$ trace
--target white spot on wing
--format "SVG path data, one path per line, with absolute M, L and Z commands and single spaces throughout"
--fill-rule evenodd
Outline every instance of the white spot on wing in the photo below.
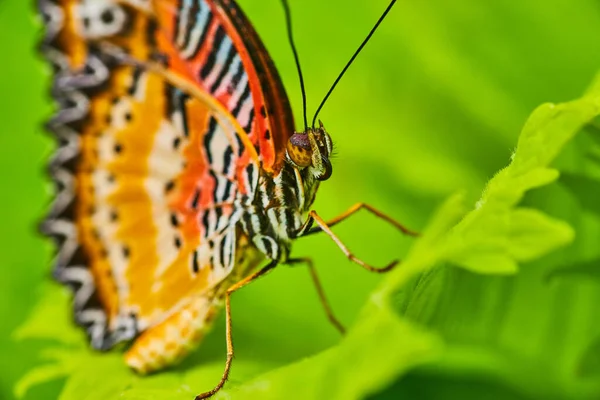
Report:
M 182 136 L 182 132 L 173 125 L 167 121 L 163 120 L 155 137 L 154 144 L 148 161 L 149 175 L 154 178 L 166 182 L 175 178 L 182 170 L 182 166 L 185 159 L 179 151 L 175 151 L 173 147 L 173 143 L 176 138 Z
M 171 211 L 167 203 L 165 188 L 168 182 L 173 181 L 182 171 L 182 166 L 185 160 L 181 153 L 173 149 L 173 140 L 183 134 L 176 127 L 167 121 L 162 121 L 160 126 L 154 137 L 154 143 L 148 161 L 148 169 L 149 173 L 144 183 L 145 188 L 149 195 L 152 206 L 152 217 L 158 233 L 156 240 L 156 252 L 159 259 L 155 274 L 157 278 L 166 272 L 168 268 L 175 260 L 179 252 L 178 248 L 174 245 L 174 241 L 178 234 L 177 230 L 172 225 L 170 219 Z
M 91 39 L 97 39 L 118 34 L 122 29 L 127 21 L 127 17 L 123 9 L 110 0 L 87 0 L 75 7 L 75 13 L 77 17 L 77 30 L 83 37 Z
M 130 123 L 128 118 L 132 118 L 132 105 L 131 101 L 127 98 L 123 98 L 115 104 L 113 106 L 110 113 L 111 117 L 111 127 L 116 130 L 122 130 L 127 127 Z

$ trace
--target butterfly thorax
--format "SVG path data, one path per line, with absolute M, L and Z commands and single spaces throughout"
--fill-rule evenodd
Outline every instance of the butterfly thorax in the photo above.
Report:
M 301 235 L 306 227 L 306 214 L 313 203 L 321 181 L 329 178 L 331 174 L 331 166 L 329 159 L 332 149 L 332 141 L 322 125 L 318 130 L 309 129 L 305 132 L 292 135 L 289 140 L 286 151 L 285 161 L 279 172 L 274 174 L 265 171 L 261 173 L 253 202 L 246 210 L 241 219 L 242 228 L 259 250 L 269 258 L 284 261 L 289 257 L 292 240 Z

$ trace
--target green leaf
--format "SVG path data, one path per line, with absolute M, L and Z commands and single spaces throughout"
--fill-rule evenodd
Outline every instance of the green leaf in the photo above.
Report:
M 68 352 L 63 348 L 48 348 L 43 351 L 42 358 L 51 362 L 43 365 L 38 366 L 31 370 L 18 381 L 14 388 L 14 393 L 17 398 L 22 398 L 30 388 L 39 384 L 54 380 L 60 378 L 64 378 L 68 377 L 75 371 L 78 364 L 78 359 L 80 354 Z
M 551 218 L 544 214 L 536 210 L 520 208 L 515 210 L 511 213 L 510 230 L 508 233 L 508 241 L 507 250 L 509 254 L 513 255 L 516 260 L 523 261 L 532 261 L 572 241 L 574 237 L 574 231 L 569 225 L 561 221 Z
M 583 261 L 571 264 L 567 266 L 563 266 L 553 269 L 547 276 L 547 280 L 550 281 L 556 278 L 565 277 L 580 277 L 587 280 L 596 280 L 600 283 L 600 258 L 595 258 L 597 259 Z
M 16 398 L 22 398 L 31 387 L 60 378 L 66 378 L 69 373 L 61 364 L 47 364 L 31 370 L 18 381 L 14 388 L 14 394 Z
M 475 210 L 471 213 L 456 227 L 451 248 L 452 255 L 449 260 L 468 269 L 483 273 L 515 273 L 517 269 L 517 261 L 528 261 L 542 256 L 554 249 L 571 242 L 574 237 L 574 232 L 568 225 L 536 211 L 513 208 L 523 197 L 526 191 L 551 183 L 559 177 L 559 172 L 549 167 L 551 163 L 570 139 L 598 115 L 600 103 L 598 78 L 587 94 L 580 99 L 559 105 L 545 104 L 536 109 L 526 123 L 521 135 L 510 165 L 494 176 L 487 184 L 482 197 Z
M 600 337 L 598 337 L 588 346 L 582 356 L 579 364 L 578 373 L 582 378 L 600 379 Z
M 594 196 L 594 194 L 600 193 L 600 180 L 578 174 L 570 173 L 562 173 L 561 175 L 560 182 L 567 187 L 572 194 L 576 197 L 581 206 L 585 209 L 600 215 L 600 202 L 597 201 L 597 196 Z
M 73 329 L 69 326 L 72 319 L 72 310 L 69 304 L 70 300 L 66 289 L 58 290 L 56 286 L 45 285 L 41 291 L 43 300 L 38 303 L 33 310 L 29 319 L 16 330 L 13 333 L 13 339 L 21 341 L 27 339 L 36 339 L 57 341 L 66 345 L 83 345 L 84 335 L 80 331 Z

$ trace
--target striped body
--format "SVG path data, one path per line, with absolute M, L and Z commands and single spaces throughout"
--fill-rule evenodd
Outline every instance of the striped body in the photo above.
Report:
M 300 170 L 286 159 L 286 144 L 293 131 L 293 121 L 284 89 L 264 47 L 238 7 L 230 0 L 41 0 L 38 5 L 46 21 L 46 36 L 40 49 L 56 70 L 52 92 L 60 108 L 48 125 L 60 143 L 49 169 L 59 192 L 42 230 L 57 242 L 55 278 L 74 289 L 75 320 L 86 329 L 93 347 L 105 351 L 120 342 L 136 339 L 126 356 L 128 364 L 140 372 L 149 372 L 173 363 L 198 342 L 214 317 L 227 287 L 248 274 L 264 257 L 284 261 L 289 255 L 291 241 L 298 233 L 319 184 L 308 169 Z

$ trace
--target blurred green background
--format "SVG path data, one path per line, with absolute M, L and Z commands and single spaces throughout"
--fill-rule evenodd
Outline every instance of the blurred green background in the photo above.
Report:
M 452 0 L 435 0 L 424 2 L 399 2 L 335 92 L 320 116 L 335 142 L 338 151 L 332 179 L 322 186 L 315 207 L 323 217 L 332 217 L 360 200 L 387 211 L 413 229 L 421 229 L 435 206 L 454 191 L 465 189 L 474 200 L 492 174 L 507 164 L 522 125 L 533 109 L 543 102 L 560 102 L 579 97 L 600 67 L 600 2 L 596 0 Z M 52 247 L 36 234 L 36 225 L 50 203 L 52 187 L 43 170 L 54 143 L 41 126 L 51 114 L 48 68 L 34 51 L 41 29 L 31 1 L 0 0 L 0 107 L 0 170 L 2 174 L 0 244 L 0 398 L 11 399 L 13 383 L 37 362 L 45 342 L 13 342 L 11 332 L 28 316 L 49 276 Z M 532 381 L 454 379 L 451 374 L 415 373 L 374 398 L 446 398 L 435 387 L 470 398 L 556 398 L 587 397 L 560 380 L 568 376 L 568 340 L 572 337 L 548 318 L 538 326 L 530 322 L 539 309 L 556 307 L 568 315 L 570 308 L 544 292 L 541 264 L 518 278 L 479 278 L 464 272 L 450 271 L 452 282 L 463 282 L 445 294 L 443 322 L 431 324 L 450 341 L 491 343 L 539 372 Z M 234 382 L 326 349 L 340 339 L 325 318 L 306 270 L 283 268 L 234 296 L 233 309 L 237 351 L 232 378 Z M 314 110 L 337 74 L 387 4 L 383 1 L 291 0 L 295 33 L 307 85 L 309 110 Z M 294 254 L 313 256 L 326 291 L 339 318 L 349 325 L 379 279 L 349 263 L 327 237 L 311 237 L 297 242 Z M 278 0 L 239 1 L 265 42 L 283 78 L 297 118 L 301 122 L 301 101 L 291 51 L 284 37 L 283 14 Z M 338 233 L 358 255 L 377 265 L 402 256 L 411 242 L 371 216 L 362 213 L 340 227 Z M 222 317 L 201 349 L 183 364 L 183 369 L 203 363 L 219 366 L 224 362 L 224 330 Z M 542 194 L 530 201 L 579 220 L 590 217 L 576 208 L 577 202 L 565 200 L 573 209 L 561 212 L 562 202 Z M 560 290 L 566 303 L 574 293 L 600 291 L 596 283 L 547 288 L 554 295 Z M 30 390 L 25 398 L 56 398 L 63 382 L 57 381 Z M 529 283 L 541 294 L 526 300 L 511 296 Z M 549 380 L 561 388 L 551 394 L 544 369 L 566 372 Z M 578 248 L 590 258 L 598 256 L 595 243 Z M 597 324 L 577 337 L 600 338 Z M 600 319 L 598 304 L 579 317 Z M 533 331 L 525 329 L 529 322 L 541 336 L 516 339 Z M 217 368 L 207 376 L 205 386 L 220 374 Z M 600 343 L 596 362 L 600 366 Z

